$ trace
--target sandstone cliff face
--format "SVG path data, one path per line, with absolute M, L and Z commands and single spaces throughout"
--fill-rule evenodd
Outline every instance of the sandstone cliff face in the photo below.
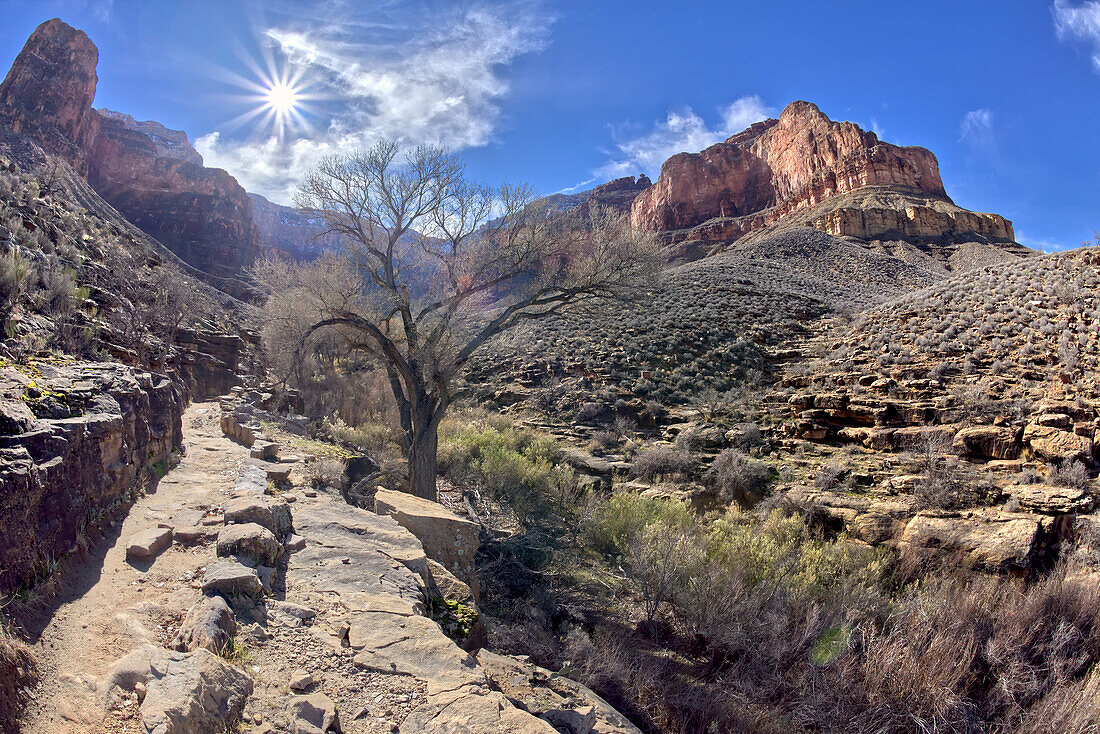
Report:
M 154 464 L 164 468 L 172 459 L 172 449 L 182 442 L 181 418 L 187 398 L 181 389 L 165 377 L 135 372 L 118 364 L 42 364 L 0 367 L 0 484 L 4 489 L 0 502 L 0 592 L 9 591 L 48 568 L 48 564 L 73 548 L 87 524 L 118 507 L 132 502 Z
M 169 129 L 154 121 L 138 121 L 128 114 L 105 109 L 95 110 L 99 116 L 120 122 L 126 129 L 137 131 L 145 135 L 153 141 L 158 157 L 174 158 L 188 162 L 198 166 L 203 166 L 203 158 L 191 145 L 186 135 L 183 131 Z
M 96 85 L 97 49 L 84 33 L 56 19 L 41 24 L 27 41 L 0 88 L 0 123 L 70 161 L 105 200 L 141 229 L 160 241 L 188 264 L 217 278 L 233 278 L 254 261 L 260 249 L 259 233 L 252 221 L 251 203 L 242 187 L 226 171 L 205 168 L 182 132 L 170 130 L 156 123 L 135 121 L 130 116 L 105 110 L 98 113 L 91 107 Z M 213 284 L 235 293 L 242 289 L 237 283 L 217 281 Z
M 244 190 L 231 175 L 220 169 L 208 169 L 177 157 L 160 156 L 153 139 L 116 118 L 103 116 L 90 158 L 88 180 L 101 196 L 137 226 L 161 242 L 192 266 L 217 277 L 232 278 L 253 262 L 260 249 L 259 233 L 252 221 L 251 202 Z
M 62 156 L 82 173 L 87 172 L 87 157 L 98 130 L 98 117 L 91 108 L 97 81 L 96 70 L 98 50 L 84 32 L 74 29 L 57 19 L 52 19 L 41 24 L 27 41 L 0 87 L 0 122 L 16 133 L 34 137 L 48 152 Z
M 896 236 L 906 239 L 929 240 L 970 233 L 993 240 L 1012 241 L 1011 224 L 998 215 L 976 214 L 953 206 L 944 189 L 934 154 L 921 147 L 901 147 L 879 141 L 875 133 L 865 132 L 853 123 L 831 121 L 813 103 L 793 102 L 776 119 L 762 122 L 697 154 L 681 153 L 666 161 L 657 182 L 639 195 L 631 207 L 634 226 L 654 231 L 696 230 L 673 239 L 729 242 L 795 213 L 867 187 L 886 187 L 922 199 L 942 202 L 955 210 L 948 214 L 921 204 L 890 206 L 871 212 L 857 208 L 837 209 L 805 222 L 832 234 L 864 238 Z

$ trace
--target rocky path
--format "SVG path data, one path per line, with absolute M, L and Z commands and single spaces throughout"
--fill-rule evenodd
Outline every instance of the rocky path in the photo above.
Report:
M 21 727 L 37 734 L 323 734 L 329 730 L 350 734 L 634 734 L 638 731 L 589 690 L 510 658 L 464 652 L 425 612 L 425 588 L 437 593 L 441 583 L 466 587 L 441 565 L 459 544 L 455 524 L 468 524 L 438 505 L 390 491 L 395 517 L 348 506 L 337 493 L 269 482 L 269 476 L 286 476 L 286 468 L 251 458 L 249 450 L 223 436 L 217 403 L 191 405 L 184 417 L 185 454 L 179 464 L 90 550 L 78 567 L 57 579 L 63 592 L 31 631 L 43 677 Z
M 185 453 L 178 466 L 159 481 L 154 491 L 139 499 L 124 518 L 93 549 L 79 571 L 62 580 L 62 591 L 33 646 L 42 670 L 42 680 L 23 726 L 24 731 L 47 734 L 141 731 L 137 719 L 126 704 L 106 710 L 96 691 L 97 683 L 114 661 L 144 643 L 165 644 L 182 614 L 201 594 L 194 586 L 210 558 L 209 548 L 173 545 L 151 561 L 127 561 L 127 542 L 139 533 L 167 525 L 187 511 L 215 511 L 224 503 L 249 450 L 225 439 L 220 430 L 218 404 L 197 403 L 184 414 Z

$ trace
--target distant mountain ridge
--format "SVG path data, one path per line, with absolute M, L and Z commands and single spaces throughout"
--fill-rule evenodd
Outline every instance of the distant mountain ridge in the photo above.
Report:
M 658 233 L 675 248 L 678 259 L 691 260 L 725 249 L 749 234 L 786 226 L 810 226 L 833 235 L 863 241 L 893 251 L 899 243 L 922 250 L 948 269 L 955 269 L 950 258 L 960 244 L 971 244 L 986 249 L 985 259 L 991 261 L 1030 253 L 1016 242 L 1012 223 L 1000 215 L 972 212 L 954 205 L 944 188 L 935 155 L 923 147 L 890 145 L 851 122 L 834 122 L 810 102 L 794 101 L 777 118 L 755 123 L 745 130 L 698 153 L 679 153 L 667 159 L 653 185 L 621 187 L 624 178 L 568 198 L 578 204 L 605 187 L 618 189 L 617 207 L 628 205 L 634 227 Z

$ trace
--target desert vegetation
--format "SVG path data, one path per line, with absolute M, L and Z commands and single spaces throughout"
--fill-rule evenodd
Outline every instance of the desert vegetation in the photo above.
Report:
M 480 347 L 525 322 L 543 319 L 586 303 L 629 300 L 655 272 L 662 256 L 653 239 L 632 231 L 623 216 L 591 210 L 582 227 L 556 215 L 525 187 L 504 186 L 494 190 L 466 179 L 460 159 L 439 148 L 421 147 L 402 156 L 397 141 L 382 141 L 367 151 L 327 159 L 304 182 L 297 197 L 299 208 L 325 224 L 325 234 L 340 234 L 348 250 L 303 267 L 271 260 L 257 267 L 253 277 L 267 296 L 266 338 L 271 351 L 290 354 L 289 377 L 298 354 L 314 348 L 308 341 L 316 332 L 333 331 L 353 349 L 367 353 L 388 379 L 399 420 L 409 486 L 416 495 L 435 499 L 438 427 L 461 389 L 455 382 Z
M 97 358 L 112 358 L 143 366 L 164 365 L 173 359 L 175 338 L 182 327 L 205 322 L 211 325 L 227 318 L 179 267 L 151 256 L 121 227 L 71 203 L 63 188 L 63 164 L 55 162 L 28 173 L 9 162 L 0 171 L 0 314 L 6 338 L 3 345 L 7 358 L 19 361 L 42 352 Z

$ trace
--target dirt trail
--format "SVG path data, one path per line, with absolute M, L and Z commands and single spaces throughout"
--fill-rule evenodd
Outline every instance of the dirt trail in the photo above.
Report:
M 41 667 L 42 679 L 23 722 L 23 731 L 38 734 L 133 732 L 140 730 L 137 708 L 131 701 L 121 701 L 121 707 L 108 710 L 95 690 L 96 683 L 114 661 L 144 642 L 163 644 L 172 632 L 180 613 L 201 596 L 197 581 L 212 555 L 209 547 L 185 548 L 175 544 L 151 561 L 130 563 L 125 556 L 126 543 L 136 533 L 172 521 L 181 511 L 219 509 L 228 495 L 249 450 L 224 438 L 218 424 L 220 415 L 216 402 L 190 405 L 183 418 L 184 454 L 179 465 L 160 480 L 153 492 L 139 499 L 125 516 L 96 543 L 78 567 L 60 580 L 60 593 L 36 627 L 30 624 L 35 653 Z

